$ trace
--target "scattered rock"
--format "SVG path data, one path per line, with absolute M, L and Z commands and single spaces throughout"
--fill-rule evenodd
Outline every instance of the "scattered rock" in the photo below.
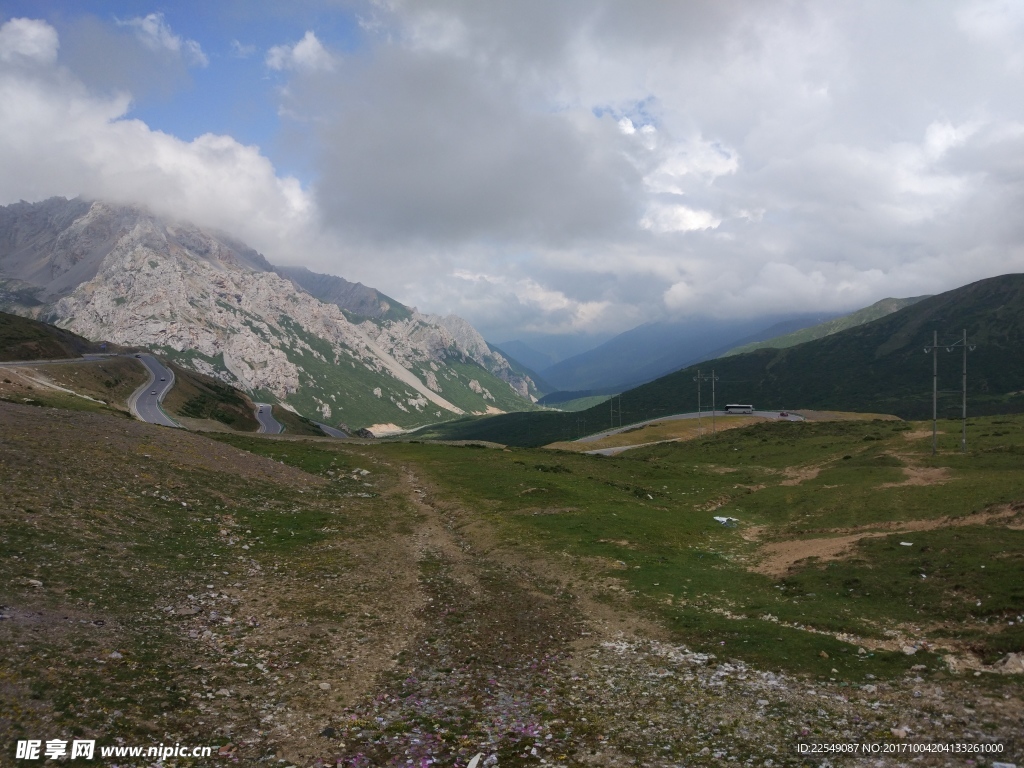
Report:
M 1024 673 L 1024 653 L 1010 653 L 1005 657 L 992 666 L 998 671 L 1005 674 L 1019 674 Z

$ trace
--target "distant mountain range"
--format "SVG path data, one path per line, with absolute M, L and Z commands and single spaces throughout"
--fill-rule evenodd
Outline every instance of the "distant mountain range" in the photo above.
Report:
M 621 334 L 591 349 L 546 366 L 530 365 L 526 360 L 543 361 L 546 357 L 523 342 L 511 341 L 501 347 L 506 355 L 530 366 L 531 376 L 545 396 L 540 401 L 543 405 L 587 396 L 618 393 L 655 379 L 686 366 L 707 360 L 762 348 L 783 348 L 826 336 L 873 320 L 907 306 L 925 297 L 905 299 L 884 299 L 868 307 L 845 315 L 814 313 L 803 313 L 782 318 L 764 317 L 735 321 L 698 317 L 644 324 Z
M 260 399 L 279 402 L 305 416 L 353 428 L 368 427 L 381 434 L 469 414 L 530 409 L 536 389 L 532 381 L 491 348 L 469 323 L 455 316 L 424 315 L 368 287 L 302 269 L 273 267 L 263 256 L 229 235 L 159 218 L 140 208 L 53 197 L 48 201 L 0 207 L 0 309 L 43 319 L 92 339 L 151 348 L 184 367 L 216 377 Z
M 702 362 L 700 369 L 718 375 L 717 395 L 719 407 L 729 402 L 751 403 L 760 409 L 813 409 L 889 413 L 905 418 L 926 418 L 931 416 L 932 355 L 922 353 L 937 331 L 940 344 L 955 343 L 965 328 L 974 350 L 968 356 L 968 405 L 971 415 L 1024 411 L 1024 274 L 1011 274 L 979 281 L 945 293 L 925 298 L 872 321 L 785 349 L 765 348 Z M 456 421 L 434 435 L 451 439 L 481 439 L 516 445 L 543 445 L 579 432 L 579 424 L 586 423 L 586 433 L 600 432 L 611 424 L 610 408 L 604 404 L 579 413 L 518 413 L 494 418 Z M 696 366 L 691 366 L 621 394 L 622 422 L 627 424 L 662 415 L 697 410 Z M 940 418 L 957 418 L 960 406 L 961 350 L 950 346 L 951 352 L 939 351 Z M 702 405 L 707 409 L 709 392 L 705 389 Z
M 906 298 L 889 298 L 883 299 L 863 309 L 808 327 L 799 328 L 791 332 L 771 336 L 766 340 L 751 341 L 737 346 L 725 353 L 722 357 L 768 348 L 781 349 L 821 338 L 876 320 L 920 301 L 929 296 Z
M 545 385 L 539 387 L 544 393 L 567 392 L 578 396 L 617 393 L 654 379 L 692 363 L 720 355 L 734 346 L 773 337 L 822 322 L 833 316 L 817 313 L 797 315 L 783 318 L 774 317 L 739 320 L 723 320 L 707 317 L 694 317 L 678 320 L 647 323 L 620 334 L 591 349 L 542 368 L 530 367 Z M 541 355 L 524 343 L 510 342 L 501 347 L 506 353 L 527 365 L 527 359 L 543 359 Z

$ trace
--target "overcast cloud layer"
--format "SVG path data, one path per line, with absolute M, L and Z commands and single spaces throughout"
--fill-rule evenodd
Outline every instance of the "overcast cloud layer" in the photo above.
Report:
M 114 19 L 82 17 L 60 33 L 47 20 L 7 19 L 0 27 L 0 202 L 79 194 L 131 202 L 234 232 L 278 263 L 302 264 L 365 282 L 423 310 L 460 313 L 499 341 L 522 332 L 616 331 L 668 315 L 746 316 L 794 311 L 855 309 L 883 297 L 933 293 L 1024 265 L 1024 3 L 992 0 L 972 2 L 599 2 L 382 0 L 345 8 L 361 22 L 359 46 L 337 44 L 314 28 L 255 53 L 237 41 L 190 40 L 157 13 Z M 211 49 L 230 45 L 264 70 L 287 134 L 306 147 L 317 175 L 305 185 L 276 171 L 270 156 L 221 134 L 183 141 L 131 118 L 132 97 L 185 82 L 190 71 L 220 66 Z

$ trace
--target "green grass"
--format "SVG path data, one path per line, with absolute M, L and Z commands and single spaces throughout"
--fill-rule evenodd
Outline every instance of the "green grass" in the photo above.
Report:
M 547 407 L 562 411 L 571 412 L 584 411 L 597 406 L 603 403 L 607 403 L 609 396 L 605 395 L 597 395 L 593 396 L 583 397 L 550 405 Z
M 850 633 L 882 640 L 886 629 L 912 624 L 962 623 L 959 636 L 988 658 L 1022 648 L 1020 631 L 1003 625 L 994 633 L 986 622 L 1004 623 L 1024 610 L 1024 533 L 997 524 L 947 528 L 861 540 L 850 559 L 820 564 L 808 562 L 782 580 L 749 571 L 757 547 L 739 535 L 747 526 L 764 526 L 762 540 L 828 537 L 829 529 L 964 515 L 1024 499 L 1024 475 L 1018 450 L 1024 443 L 1024 417 L 974 419 L 970 429 L 971 453 L 957 454 L 957 422 L 943 424 L 939 457 L 929 455 L 930 438 L 907 440 L 906 431 L 924 426 L 895 422 L 835 422 L 767 423 L 720 434 L 717 439 L 659 445 L 611 458 L 522 449 L 499 451 L 420 445 L 390 446 L 386 448 L 422 465 L 452 497 L 495 520 L 510 539 L 609 563 L 606 575 L 620 579 L 637 602 L 660 617 L 683 642 L 707 651 L 727 645 L 730 653 L 758 663 L 821 674 L 835 668 L 851 680 L 868 673 L 888 675 L 922 661 L 927 654 L 877 653 L 868 656 L 833 638 L 783 626 L 770 619 L 832 633 Z M 943 485 L 879 487 L 904 481 L 903 467 L 911 462 L 950 473 Z M 783 487 L 786 468 L 820 467 L 818 477 Z M 740 518 L 740 528 L 725 528 L 712 519 L 716 515 Z M 946 636 L 933 626 L 922 635 Z
M 189 604 L 188 595 L 206 595 L 208 586 L 230 591 L 233 583 L 285 576 L 316 584 L 357 566 L 334 552 L 340 544 L 383 531 L 400 512 L 376 498 L 349 498 L 355 479 L 305 487 L 236 474 L 229 459 L 220 469 L 184 464 L 145 425 L 64 412 L 58 417 L 78 428 L 38 434 L 24 427 L 39 420 L 33 412 L 9 422 L 0 464 L 5 513 L 0 533 L 0 603 L 38 618 L 3 622 L 0 628 L 7 640 L 0 664 L 1 731 L 8 737 L 31 737 L 43 713 L 54 732 L 121 737 L 137 741 L 218 739 L 197 706 L 198 691 L 245 687 L 254 662 L 252 643 L 258 632 L 225 600 L 219 610 L 237 614 L 235 623 L 215 626 L 216 643 L 183 636 L 182 623 L 190 620 L 162 608 Z M 346 611 L 326 611 L 314 591 L 276 600 L 267 610 L 289 618 L 289 625 L 335 632 Z M 352 469 L 343 457 L 318 450 L 315 460 L 296 460 L 324 478 Z M 320 648 L 313 630 L 300 630 L 272 654 L 301 657 Z M 281 462 L 300 445 L 262 440 L 265 447 L 279 448 Z M 183 436 L 185 456 L 204 444 L 202 437 Z M 28 578 L 43 582 L 39 590 L 29 585 Z M 261 697 L 281 695 L 270 688 Z

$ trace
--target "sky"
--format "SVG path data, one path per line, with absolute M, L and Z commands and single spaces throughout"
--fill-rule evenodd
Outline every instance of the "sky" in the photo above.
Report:
M 600 338 L 651 321 L 691 317 L 743 318 L 858 309 L 884 297 L 925 295 L 1024 268 L 1024 0 L 714 0 L 668 3 L 657 0 L 318 0 L 149 3 L 125 0 L 0 0 L 0 204 L 64 195 L 145 205 L 157 213 L 226 230 L 258 249 L 273 263 L 302 266 L 363 282 L 423 311 L 464 316 L 493 341 L 567 333 Z

